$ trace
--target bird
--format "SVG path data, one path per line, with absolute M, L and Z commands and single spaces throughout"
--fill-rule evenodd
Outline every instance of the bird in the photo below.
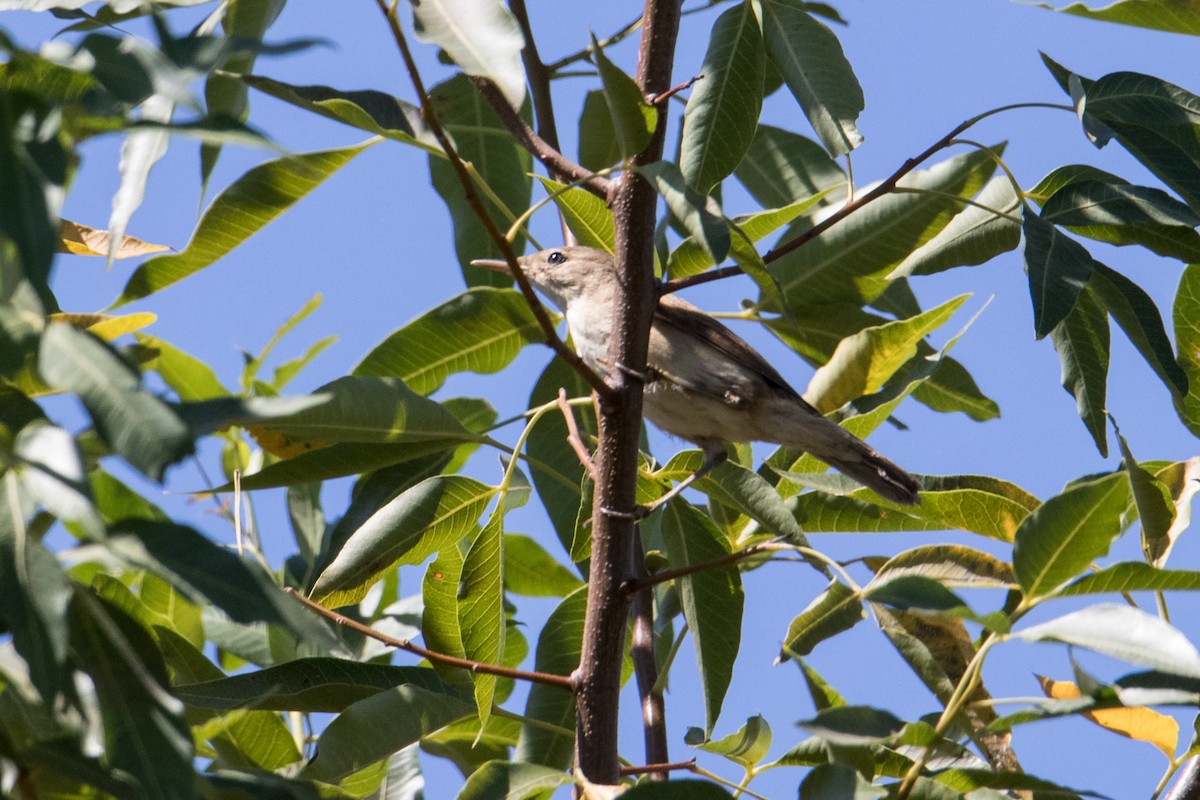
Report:
M 672 293 L 660 296 L 651 325 L 647 366 L 637 372 L 644 377 L 643 416 L 667 433 L 696 444 L 705 455 L 701 467 L 651 506 L 656 507 L 726 460 L 728 443 L 755 441 L 771 442 L 807 452 L 896 504 L 909 505 L 919 503 L 920 484 L 913 476 L 813 407 L 750 345 L 714 317 Z M 566 246 L 542 250 L 516 259 L 528 282 L 563 311 L 575 350 L 590 369 L 605 375 L 619 273 L 611 253 L 587 246 Z M 477 258 L 472 265 L 509 272 L 507 261 Z

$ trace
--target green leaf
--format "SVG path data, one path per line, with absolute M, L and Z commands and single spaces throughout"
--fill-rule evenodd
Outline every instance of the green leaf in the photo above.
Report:
M 570 778 L 563 770 L 532 764 L 503 761 L 489 761 L 470 774 L 465 784 L 456 796 L 456 800 L 522 800 L 546 797 L 548 793 L 569 782 Z
M 627 159 L 643 151 L 649 143 L 657 123 L 658 111 L 646 102 L 637 83 L 609 59 L 593 35 L 590 51 L 591 57 L 598 69 L 617 144 L 623 158 Z
M 1181 534 L 1191 526 L 1191 505 L 1194 497 L 1200 490 L 1200 480 L 1197 476 L 1200 471 L 1200 458 L 1194 457 L 1184 462 L 1176 462 L 1154 471 L 1153 476 L 1155 480 L 1166 488 L 1173 507 L 1173 521 L 1164 534 L 1158 538 L 1151 539 L 1143 533 L 1143 551 L 1150 563 L 1157 567 L 1164 567 L 1176 542 Z
M 935 579 L 946 586 L 954 586 L 988 588 L 1008 588 L 1015 584 L 1015 578 L 1010 565 L 982 551 L 959 545 L 923 545 L 904 551 L 889 559 L 877 568 L 877 581 L 908 575 L 916 575 Z
M 459 600 L 458 594 L 463 572 L 464 557 L 457 544 L 443 548 L 426 569 L 422 583 L 422 606 L 421 632 L 426 646 L 437 652 L 456 657 L 466 657 L 460 625 Z M 454 685 L 470 689 L 469 677 L 461 670 L 445 665 L 434 664 L 434 669 L 442 679 Z
M 760 475 L 730 461 L 726 461 L 696 482 L 695 488 L 722 504 L 750 517 L 760 523 L 765 531 L 784 536 L 793 543 L 802 544 L 806 542 L 803 531 L 775 488 Z M 696 472 L 703 463 L 703 454 L 697 450 L 685 450 L 675 455 L 655 476 L 681 480 Z
M 113 306 L 120 306 L 159 291 L 209 266 L 244 242 L 318 186 L 369 145 L 361 145 L 288 156 L 261 164 L 249 170 L 221 193 L 206 210 L 186 248 L 179 253 L 152 258 L 142 263 L 129 279 Z
M 581 245 L 592 247 L 613 253 L 615 245 L 615 227 L 612 213 L 604 200 L 585 190 L 578 187 L 567 189 L 565 185 L 539 175 L 540 180 Z
M 0 95 L 0 195 L 6 198 L 5 213 L 0 216 L 0 233 L 15 249 L 19 275 L 27 279 L 44 303 L 52 299 L 47 283 L 59 237 L 49 194 L 66 183 L 68 155 L 57 137 L 51 110 L 41 105 L 34 95 L 21 92 L 3 91 Z M 7 300 L 12 293 L 16 276 L 7 268 L 0 289 L 0 298 Z M 35 130 L 41 135 L 35 139 Z
M 234 622 L 246 623 L 257 622 L 278 623 L 310 640 L 328 640 L 329 633 L 315 617 L 281 589 L 261 567 L 246 560 L 230 550 L 215 544 L 190 527 L 167 522 L 133 519 L 117 523 L 110 531 L 109 547 L 117 555 L 132 564 L 156 573 L 197 602 L 221 608 Z
M 1085 124 L 1090 119 L 1098 121 L 1114 133 L 1122 146 L 1193 207 L 1200 206 L 1200 141 L 1196 139 L 1195 126 L 1200 120 L 1200 98 L 1184 89 L 1155 77 L 1131 72 L 1115 72 L 1090 83 L 1082 81 Z
M 144 796 L 155 798 L 191 797 L 194 778 L 192 763 L 195 754 L 191 734 L 181 706 L 169 693 L 166 671 L 161 654 L 148 633 L 121 612 L 79 589 L 73 599 L 70 610 L 72 650 L 79 667 L 91 676 L 104 720 L 103 732 L 106 768 L 130 774 L 140 782 Z
M 145 364 L 145 368 L 157 371 L 169 388 L 175 391 L 180 400 L 193 402 L 229 396 L 230 392 L 223 386 L 211 367 L 202 361 L 171 345 L 158 337 L 135 333 L 137 342 L 153 354 L 153 358 Z
M 858 593 L 835 580 L 798 615 L 790 622 L 777 662 L 809 655 L 817 644 L 855 626 L 866 616 Z
M 804 397 L 823 413 L 827 413 L 861 397 L 877 392 L 904 364 L 917 355 L 918 344 L 930 333 L 945 324 L 971 295 L 960 295 L 935 308 L 912 317 L 866 328 L 842 340 L 827 363 L 817 370 L 810 381 Z
M 1086 18 L 1163 31 L 1195 35 L 1200 35 L 1200 21 L 1188 6 L 1182 6 L 1173 0 L 1118 0 L 1099 8 L 1092 8 L 1081 2 L 1076 2 L 1064 7 L 1056 7 L 1048 3 L 1035 3 L 1039 7 L 1049 9 L 1057 12 Z
M 364 663 L 335 658 L 317 657 L 299 659 L 253 672 L 175 686 L 174 692 L 183 701 L 194 707 L 223 710 L 250 708 L 277 711 L 340 712 L 354 703 L 385 690 L 403 686 L 410 686 L 462 700 L 456 688 L 445 683 L 429 667 L 396 666 Z
M 513 594 L 534 597 L 564 597 L 580 587 L 581 581 L 568 569 L 559 563 L 533 539 L 523 534 L 506 533 L 504 548 L 504 576 L 506 589 Z
M 798 726 L 833 744 L 851 746 L 886 742 L 898 735 L 904 726 L 904 722 L 888 712 L 864 706 L 842 706 L 821 711 L 813 719 L 797 722 Z
M 830 154 L 836 156 L 847 154 L 864 141 L 856 126 L 857 118 L 865 106 L 862 90 L 835 34 L 825 25 L 811 16 L 806 9 L 807 4 L 796 0 L 765 0 L 762 5 L 763 29 L 768 55 Z
M 1190 262 L 1200 259 L 1200 234 L 1193 229 L 1200 224 L 1200 218 L 1186 205 L 1159 189 L 1131 185 L 1121 180 L 1085 179 L 1070 183 L 1054 192 L 1043 204 L 1042 215 L 1046 221 L 1067 227 L 1084 236 L 1115 245 L 1141 245 L 1158 254 Z
M 699 79 L 689 97 L 683 119 L 683 130 L 679 165 L 687 184 L 702 194 L 706 194 L 734 170 L 746 152 L 754 135 L 761 109 L 765 66 L 765 54 L 761 28 L 752 3 L 746 0 L 721 14 L 713 23 Z
M 706 732 L 710 732 L 715 725 L 732 676 L 732 667 L 739 648 L 744 600 L 740 574 L 735 564 L 708 568 L 676 579 L 675 583 L 680 593 L 683 612 L 692 636 L 705 702 Z M 685 502 L 672 500 L 663 513 L 662 530 L 671 569 L 680 569 L 706 563 L 731 553 L 727 539 L 709 517 Z
M 524 37 L 515 18 L 505 5 L 497 0 L 423 0 L 412 5 L 415 32 L 422 41 L 438 46 L 467 74 L 486 78 L 496 85 L 515 109 L 520 109 L 525 99 L 525 74 L 520 52 L 525 45 Z
M 466 658 L 476 661 L 494 664 L 504 663 L 506 621 L 503 586 L 503 512 L 498 508 L 475 538 L 466 554 L 460 584 L 458 602 L 459 624 Z M 482 728 L 486 727 L 490 714 L 496 687 L 496 676 L 477 672 L 473 677 L 475 689 L 475 700 Z
M 934 237 L 962 210 L 962 203 L 953 197 L 971 197 L 983 187 L 996 167 L 990 154 L 975 151 L 943 161 L 929 168 L 910 173 L 897 184 L 906 191 L 887 194 L 859 210 L 802 247 L 772 262 L 769 268 L 777 280 L 783 301 L 772 296 L 760 297 L 755 310 L 781 313 L 784 303 L 794 307 L 844 302 L 861 305 L 877 298 L 889 284 L 888 275 L 917 248 Z M 785 242 L 809 228 L 809 223 L 802 218 L 781 237 Z M 1003 153 L 1003 146 L 995 146 L 991 151 Z
M 1189 265 L 1182 272 L 1179 285 L 1176 291 L 1173 312 L 1173 323 L 1176 345 L 1179 355 L 1178 363 L 1187 377 L 1188 387 L 1187 395 L 1174 397 L 1176 410 L 1180 419 L 1192 434 L 1200 437 L 1200 358 L 1196 354 L 1200 353 L 1200 265 Z
M 917 574 L 908 574 L 894 577 L 877 577 L 864 591 L 863 597 L 874 605 L 882 604 L 909 614 L 959 617 L 977 622 L 990 630 L 1006 634 L 1010 628 L 1008 617 L 1001 613 L 982 615 L 976 614 L 960 597 L 933 578 Z
M 561 733 L 533 724 L 522 725 L 519 743 L 513 755 L 513 761 L 534 763 L 557 769 L 566 769 L 572 762 L 574 755 L 574 735 L 576 716 L 575 697 L 562 689 L 534 683 L 530 688 L 524 714 L 528 718 L 556 726 L 570 733 Z M 587 595 L 587 587 L 581 587 L 561 601 L 550 614 L 538 637 L 534 670 L 551 674 L 568 675 L 579 666 Z
M 78 393 L 91 416 L 102 440 L 133 465 L 155 480 L 160 480 L 166 468 L 192 452 L 192 437 L 187 425 L 172 409 L 141 386 L 138 374 L 108 346 L 93 336 L 66 323 L 51 323 L 43 332 L 39 351 L 38 364 L 42 378 L 52 387 Z
M 806 775 L 800 786 L 799 793 L 800 800 L 873 800 L 887 796 L 887 789 L 881 786 L 876 786 L 866 779 L 853 767 L 847 764 L 835 763 L 820 763 Z
M 365 131 L 417 146 L 437 156 L 442 156 L 441 149 L 421 118 L 417 107 L 397 97 L 374 90 L 347 91 L 319 85 L 298 86 L 281 82 L 263 76 L 243 75 L 239 78 L 247 85 L 280 100 Z
M 911 275 L 928 275 L 956 267 L 982 264 L 1001 254 L 1016 249 L 1020 240 L 1020 224 L 1007 215 L 1013 215 L 1021 205 L 1010 180 L 1005 174 L 988 182 L 976 198 L 977 205 L 970 205 L 954 216 L 942 230 L 907 256 L 888 277 L 894 279 Z
M 1194 678 L 1200 677 L 1200 655 L 1184 634 L 1166 622 L 1128 605 L 1112 604 L 1098 604 L 1013 633 L 1012 637 L 1030 641 L 1054 641 L 1095 651 L 1127 662 L 1146 665 L 1158 670 Z
M 512 290 L 476 287 L 426 312 L 390 335 L 366 355 L 352 371 L 354 375 L 398 378 L 419 394 L 427 395 L 437 390 L 449 375 L 465 371 L 486 374 L 497 372 L 509 364 L 526 344 L 543 340 L 542 333 L 524 297 Z
M 578 163 L 593 172 L 616 165 L 622 158 L 604 91 L 597 89 L 586 93 L 579 121 L 579 152 Z
M 1035 335 L 1041 340 L 1066 318 L 1093 273 L 1093 260 L 1084 248 L 1037 215 L 1025 208 L 1023 215 L 1023 230 L 1025 237 L 1024 259 L 1033 303 Z
M 767 720 L 759 714 L 747 719 L 746 723 L 735 733 L 714 741 L 707 741 L 702 730 L 690 727 L 684 741 L 690 746 L 720 755 L 748 769 L 760 763 L 769 751 L 772 741 L 772 732 Z
M 525 149 L 517 145 L 500 119 L 464 74 L 457 75 L 429 89 L 433 110 L 452 139 L 460 159 L 471 164 L 488 190 L 481 199 L 485 211 L 501 231 L 506 230 L 519 212 L 530 206 L 532 158 Z M 455 251 L 467 285 L 511 286 L 511 278 L 496 271 L 469 265 L 472 259 L 504 257 L 466 199 L 461 181 L 456 171 L 445 158 L 430 155 L 429 163 L 433 186 L 448 208 L 454 228 Z M 524 249 L 525 238 L 519 234 L 511 243 L 517 253 Z M 521 113 L 528 117 L 528 102 Z
M 374 514 L 354 532 L 318 578 L 311 593 L 314 599 L 328 606 L 337 607 L 359 602 L 380 574 L 399 564 L 419 564 L 431 554 L 458 542 L 475 524 L 497 489 L 462 476 L 432 476 L 402 493 Z
M 1030 599 L 1045 596 L 1084 571 L 1093 560 L 1107 553 L 1112 541 L 1121 533 L 1121 519 L 1129 500 L 1129 482 L 1126 474 L 1120 472 L 1076 484 L 1062 493 L 1048 500 L 1020 525 L 1014 539 L 1013 562 L 1014 572 L 1023 591 Z
M 1179 364 L 1166 333 L 1158 307 L 1146 292 L 1132 281 L 1098 261 L 1093 261 L 1093 271 L 1089 286 L 1141 355 L 1172 392 L 1176 400 L 1187 394 L 1189 382 L 1187 373 Z
M 313 397 L 328 397 L 327 402 L 280 419 L 265 421 L 261 426 L 296 442 L 323 443 L 331 442 L 404 443 L 456 442 L 460 444 L 482 442 L 485 438 L 466 429 L 445 407 L 414 392 L 401 381 L 393 378 L 346 376 L 320 387 Z
M 714 198 L 702 195 L 688 187 L 681 172 L 675 165 L 663 160 L 638 168 L 638 172 L 653 184 L 658 192 L 662 195 L 670 212 L 679 220 L 690 235 L 699 242 L 713 263 L 719 263 L 725 259 L 731 249 L 731 240 L 727 222 Z
M 1110 346 L 1109 326 L 1105 309 L 1092 291 L 1086 287 L 1079 294 L 1068 314 L 1051 330 L 1051 337 L 1062 364 L 1062 384 L 1064 389 L 1075 398 L 1078 412 L 1101 455 L 1107 457 L 1108 450 L 1105 408 Z
M 1026 774 L 986 769 L 954 768 L 939 772 L 936 781 L 964 794 L 981 790 L 992 789 L 1013 793 L 1025 791 L 1039 798 L 1051 798 L 1056 797 L 1073 798 L 1082 796 L 1102 798 L 1106 796 L 1093 791 L 1070 789 L 1050 781 Z
M 735 170 L 736 176 L 763 208 L 782 208 L 800 199 L 824 194 L 825 202 L 839 201 L 844 197 L 847 178 L 841 168 L 818 143 L 790 131 L 766 125 L 759 125 L 744 157 Z
M 1153 563 L 1170 545 L 1169 533 L 1175 521 L 1177 513 L 1171 493 L 1167 486 L 1135 461 L 1127 441 L 1112 420 L 1122 458 L 1122 466 L 1129 477 L 1133 499 L 1142 530 L 1142 548 L 1148 562 Z
M 729 221 L 740 230 L 740 236 L 735 232 L 731 241 L 731 249 L 736 260 L 742 248 L 750 249 L 745 240 L 757 242 L 815 206 L 826 195 L 822 193 L 797 200 L 783 207 L 736 217 Z M 698 274 L 716 265 L 701 241 L 689 236 L 669 255 L 667 273 L 673 279 Z
M 407 684 L 382 691 L 351 704 L 329 723 L 321 735 L 319 752 L 300 773 L 301 778 L 332 783 L 384 758 L 451 722 L 474 711 L 472 703 L 447 694 Z
M 30 678 L 45 703 L 50 703 L 69 678 L 66 668 L 69 638 L 67 613 L 72 594 L 70 581 L 51 552 L 26 529 L 26 521 L 34 509 L 14 472 L 10 470 L 0 476 L 0 614 L 17 653 L 28 666 Z
M 1056 591 L 1053 597 L 1064 597 L 1106 593 L 1126 593 L 1136 591 L 1200 591 L 1200 571 L 1163 569 L 1141 562 L 1121 562 L 1086 575 Z

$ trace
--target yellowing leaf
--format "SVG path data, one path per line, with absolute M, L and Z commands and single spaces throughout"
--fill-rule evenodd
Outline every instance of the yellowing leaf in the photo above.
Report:
M 1126 707 L 1085 712 L 1081 715 L 1107 730 L 1132 739 L 1150 743 L 1171 759 L 1177 748 L 1179 727 L 1175 719 L 1146 707 Z M 1067 681 L 1057 681 L 1038 675 L 1043 691 L 1048 697 L 1055 699 L 1072 699 L 1083 695 L 1075 683 Z
M 287 460 L 311 451 L 329 446 L 333 442 L 325 441 L 307 441 L 295 440 L 282 433 L 257 426 L 246 428 L 252 438 L 265 450 L 279 458 Z
M 60 219 L 58 252 L 92 256 L 108 256 L 109 238 L 108 232 L 63 219 Z M 125 236 L 113 257 L 120 259 L 169 250 L 168 246 L 146 242 L 131 236 Z
M 143 329 L 156 321 L 158 316 L 149 312 L 139 312 L 123 315 L 112 315 L 93 313 L 60 312 L 51 315 L 51 319 L 70 323 L 74 327 L 87 330 L 105 341 L 112 341 L 124 334 Z

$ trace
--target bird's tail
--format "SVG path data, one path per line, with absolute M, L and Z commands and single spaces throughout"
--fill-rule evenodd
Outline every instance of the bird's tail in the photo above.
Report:
M 838 450 L 837 454 L 826 452 L 812 452 L 812 454 L 887 499 L 899 504 L 910 505 L 919 503 L 920 485 L 913 476 L 862 441 L 849 434 Z

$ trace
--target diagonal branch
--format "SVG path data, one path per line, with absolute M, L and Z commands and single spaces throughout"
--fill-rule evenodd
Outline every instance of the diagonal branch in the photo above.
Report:
M 315 613 L 337 623 L 384 644 L 425 658 L 431 662 L 459 668 L 475 673 L 487 674 L 531 682 L 563 689 L 572 692 L 576 689 L 570 677 L 511 668 L 439 653 L 404 640 L 396 639 L 313 601 L 290 587 L 286 591 Z
M 521 271 L 511 244 L 488 214 L 476 189 L 468 169 L 459 156 L 437 116 L 400 24 L 396 4 L 389 5 L 385 0 L 375 0 L 384 15 L 401 55 L 420 104 L 422 117 L 450 162 L 463 188 L 465 199 L 503 255 L 508 267 L 537 321 L 549 346 L 583 378 L 601 398 L 610 398 L 613 392 L 602 377 L 584 363 L 582 359 L 557 335 L 554 324 L 535 294 L 531 284 Z
M 612 185 L 610 180 L 595 175 L 589 170 L 570 160 L 536 133 L 511 106 L 497 87 L 486 78 L 470 77 L 471 81 L 512 134 L 519 144 L 545 165 L 552 175 L 565 178 L 567 182 L 576 183 L 602 199 L 608 200 Z

